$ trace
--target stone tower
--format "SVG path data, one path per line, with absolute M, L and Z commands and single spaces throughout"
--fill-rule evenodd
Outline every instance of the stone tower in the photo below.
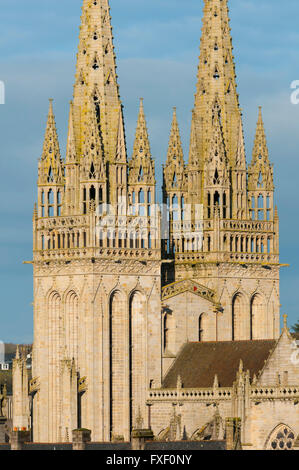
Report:
M 185 279 L 193 279 L 214 292 L 219 302 L 213 314 L 202 311 L 199 328 L 201 339 L 213 341 L 224 340 L 271 339 L 279 336 L 279 225 L 277 212 L 273 205 L 273 170 L 269 160 L 262 115 L 260 109 L 252 160 L 247 172 L 241 112 L 238 98 L 227 1 L 210 0 L 205 1 L 197 87 L 192 118 L 189 161 L 185 168 L 177 120 L 174 114 L 166 166 L 164 168 L 164 202 L 169 209 L 170 239 L 164 246 L 164 256 L 173 261 L 165 273 L 164 284 Z
M 44 144 L 38 170 L 38 202 L 33 214 L 34 334 L 32 377 L 29 388 L 34 441 L 53 442 L 67 440 L 74 428 L 90 428 L 93 441 L 129 440 L 132 429 L 150 425 L 151 401 L 147 401 L 153 390 L 160 390 L 166 373 L 186 343 L 201 342 L 272 340 L 279 338 L 279 223 L 277 210 L 274 206 L 273 168 L 270 162 L 261 110 L 259 114 L 251 164 L 247 168 L 243 132 L 242 116 L 238 100 L 227 0 L 205 0 L 198 80 L 192 119 L 189 159 L 185 165 L 177 115 L 174 109 L 166 163 L 163 168 L 163 212 L 156 205 L 155 165 L 151 152 L 143 101 L 141 100 L 132 157 L 128 159 L 126 146 L 123 111 L 118 88 L 111 22 L 108 0 L 84 0 L 73 100 L 70 104 L 66 157 L 62 160 L 51 99 Z M 17 407 L 17 424 L 27 422 L 26 375 L 19 357 L 14 364 L 14 402 Z M 156 422 L 165 421 L 164 404 L 151 416 Z M 176 377 L 178 390 L 182 382 Z
M 38 205 L 34 212 L 34 331 L 33 376 L 34 441 L 51 442 L 64 440 L 76 427 L 92 429 L 93 440 L 128 439 L 138 417 L 145 418 L 145 393 L 150 383 L 161 384 L 161 355 L 157 342 L 161 335 L 160 267 L 161 263 L 160 239 L 155 232 L 159 227 L 159 214 L 157 214 L 157 227 L 153 224 L 149 204 L 155 204 L 155 169 L 151 156 L 143 106 L 141 105 L 132 160 L 128 164 L 122 110 L 117 81 L 115 58 L 108 1 L 84 0 L 73 100 L 70 105 L 69 128 L 65 161 L 61 158 L 51 99 L 42 158 L 39 163 L 38 192 Z

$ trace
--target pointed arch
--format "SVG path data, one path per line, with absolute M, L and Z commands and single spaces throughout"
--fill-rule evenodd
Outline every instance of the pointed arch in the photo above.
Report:
M 129 328 L 130 332 L 129 337 L 130 349 L 130 390 L 131 394 L 130 425 L 132 430 L 140 411 L 143 415 L 142 411 L 145 401 L 146 367 L 146 332 L 147 326 L 146 322 L 147 300 L 145 294 L 138 290 L 133 292 L 130 297 L 129 304 Z
M 267 304 L 264 297 L 261 293 L 257 292 L 253 294 L 250 303 L 250 315 L 251 335 L 251 339 L 255 340 L 262 339 L 267 339 Z
M 206 341 L 207 335 L 207 327 L 208 317 L 206 313 L 201 313 L 198 318 L 198 340 L 199 342 L 203 342 Z
M 274 429 L 269 435 L 265 444 L 265 450 L 292 450 L 295 442 L 295 434 L 293 430 L 287 425 L 282 423 L 277 426 Z
M 233 297 L 232 304 L 232 337 L 233 341 L 248 340 L 249 338 L 249 330 L 250 328 L 248 311 L 246 298 L 244 294 L 239 290 Z
M 58 420 L 59 412 L 59 406 L 61 397 L 60 380 L 59 372 L 60 368 L 60 362 L 63 358 L 62 353 L 63 348 L 62 335 L 61 308 L 61 295 L 55 290 L 49 293 L 48 300 L 48 361 L 49 393 L 48 397 L 49 403 L 49 409 L 53 410 L 48 418 L 52 435 L 49 436 L 53 443 L 58 439 L 58 432 L 59 424 Z
M 164 351 L 173 352 L 175 351 L 175 320 L 174 315 L 172 311 L 168 311 L 164 314 L 163 323 L 163 341 Z
M 109 320 L 110 342 L 110 391 L 110 433 L 112 441 L 117 436 L 123 435 L 123 418 L 126 414 L 126 396 L 124 384 L 126 380 L 127 359 L 126 336 L 125 320 L 127 316 L 127 303 L 125 294 L 120 290 L 114 289 L 109 297 Z
M 74 290 L 67 291 L 65 298 L 65 316 L 64 320 L 65 338 L 66 349 L 69 359 L 75 359 L 77 365 L 78 358 L 79 346 L 79 300 L 78 296 Z

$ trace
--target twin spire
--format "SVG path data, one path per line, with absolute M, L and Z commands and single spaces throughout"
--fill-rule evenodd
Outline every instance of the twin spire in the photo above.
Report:
M 204 174 L 211 174 L 203 170 L 208 166 L 219 174 L 228 174 L 232 171 L 246 171 L 246 161 L 241 112 L 238 99 L 232 43 L 230 31 L 227 0 L 205 0 L 197 89 L 192 117 L 189 165 L 185 168 L 182 145 L 176 113 L 174 109 L 164 176 L 172 187 L 186 188 L 188 177 L 195 170 L 203 173 L 197 181 L 198 197 L 201 198 L 204 185 Z M 99 182 L 107 180 L 111 193 L 116 183 L 113 179 L 118 172 L 112 168 L 121 165 L 127 165 L 127 157 L 123 113 L 117 81 L 116 68 L 109 4 L 107 0 L 83 0 L 82 17 L 73 100 L 70 105 L 70 111 L 66 161 L 66 173 L 69 167 L 75 166 L 79 167 L 81 181 L 86 181 L 91 178 Z M 143 103 L 141 99 L 133 153 L 129 166 L 129 184 L 155 184 L 155 172 L 154 163 L 152 159 Z M 52 102 L 51 99 L 43 152 L 39 167 L 39 184 L 65 184 L 64 165 L 61 158 Z M 273 187 L 273 172 L 270 164 L 262 116 L 260 108 L 252 162 L 249 168 L 249 181 L 251 185 L 255 184 L 256 176 L 262 174 L 269 187 Z M 193 187 L 194 199 L 198 198 Z

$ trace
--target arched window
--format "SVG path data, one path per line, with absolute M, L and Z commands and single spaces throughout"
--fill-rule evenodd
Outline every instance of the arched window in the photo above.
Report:
M 149 233 L 148 236 L 148 248 L 151 249 L 152 248 L 152 244 L 151 233 Z
M 89 191 L 89 195 L 90 201 L 95 201 L 96 197 L 96 191 L 94 186 L 91 186 Z
M 198 322 L 198 340 L 199 342 L 203 341 L 203 315 L 202 313 L 199 317 Z
M 48 354 L 51 359 L 48 366 L 48 394 L 47 398 L 49 407 L 53 412 L 58 413 L 58 404 L 62 393 L 60 377 L 57 372 L 60 368 L 61 360 L 64 359 L 63 352 L 64 343 L 62 333 L 63 335 L 63 330 L 61 310 L 61 298 L 58 292 L 55 291 L 50 294 L 48 302 L 48 319 L 47 323 L 48 345 L 49 345 Z M 58 437 L 54 430 L 54 438 L 58 439 Z
M 151 190 L 148 190 L 147 195 L 147 203 L 148 205 L 147 214 L 149 218 L 151 215 L 151 205 L 152 199 Z
M 129 340 L 130 346 L 129 350 L 130 378 L 130 390 L 131 394 L 130 401 L 130 416 L 131 428 L 136 425 L 136 421 L 141 408 L 144 404 L 145 400 L 145 390 L 144 385 L 146 382 L 146 343 L 145 339 L 146 321 L 146 297 L 140 292 L 136 292 L 130 297 L 129 308 L 129 315 L 130 327 Z
M 185 218 L 185 200 L 183 196 L 181 198 L 181 220 L 184 220 Z
M 249 328 L 250 330 L 249 321 L 249 317 L 246 306 L 246 302 L 244 297 L 242 293 L 237 293 L 234 297 L 232 303 L 232 337 L 233 341 L 248 340 L 250 335 Z
M 145 198 L 144 191 L 141 189 L 138 194 L 139 214 L 139 216 L 144 217 L 145 215 Z
M 86 188 L 83 188 L 83 214 L 86 214 L 87 212 L 87 192 Z
M 208 218 L 211 218 L 211 196 L 209 192 L 207 196 L 208 202 Z
M 41 216 L 44 217 L 45 215 L 45 198 L 44 191 L 42 191 L 41 194 Z
M 174 324 L 174 318 L 172 313 L 166 313 L 164 317 L 164 351 L 169 351 L 173 352 L 174 348 L 175 335 Z
M 48 203 L 49 205 L 53 205 L 54 203 L 54 194 L 52 189 L 51 188 L 48 192 Z
M 295 435 L 291 428 L 287 425 L 281 424 L 274 429 L 270 435 L 267 441 L 265 446 L 267 450 L 292 450 L 294 445 L 295 439 Z
M 132 215 L 136 215 L 136 195 L 134 190 L 132 193 Z
M 179 219 L 179 210 L 178 199 L 177 195 L 174 195 L 172 199 L 172 213 L 173 221 L 178 221 Z
M 250 312 L 251 334 L 251 339 L 256 340 L 267 339 L 267 307 L 265 303 L 264 298 L 259 294 L 255 294 L 251 300 L 250 307 Z
M 78 346 L 79 335 L 78 331 L 79 325 L 79 317 L 78 298 L 77 294 L 73 291 L 72 291 L 67 294 L 65 303 L 66 307 L 65 314 L 65 322 L 66 344 L 69 358 L 73 359 L 78 360 Z
M 110 382 L 110 401 L 111 405 L 110 410 L 110 429 L 111 437 L 116 436 L 123 435 L 123 417 L 127 411 L 126 398 L 127 391 L 123 385 L 126 381 L 127 353 L 127 348 L 126 337 L 124 333 L 123 320 L 125 313 L 128 309 L 125 295 L 118 290 L 111 295 L 109 305 L 109 314 L 110 346 L 109 350 Z
M 220 196 L 218 191 L 217 190 L 214 194 L 214 206 L 218 205 L 219 207 L 220 201 Z
M 57 195 L 57 215 L 60 216 L 61 216 L 62 204 L 62 199 L 60 190 L 58 190 Z
M 53 217 L 54 215 L 54 194 L 52 189 L 51 188 L 48 192 L 48 215 L 49 217 Z

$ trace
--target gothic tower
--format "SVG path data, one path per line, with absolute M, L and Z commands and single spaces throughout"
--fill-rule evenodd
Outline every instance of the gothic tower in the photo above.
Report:
M 70 105 L 66 157 L 61 157 L 52 99 L 50 103 L 43 149 L 38 168 L 38 202 L 33 214 L 34 318 L 33 374 L 29 386 L 34 442 L 66 442 L 74 428 L 90 428 L 93 441 L 129 441 L 133 427 L 150 426 L 150 413 L 146 409 L 152 389 L 160 389 L 165 373 L 185 343 L 203 341 L 270 340 L 279 337 L 279 222 L 277 209 L 274 205 L 273 167 L 270 162 L 261 109 L 259 113 L 252 160 L 247 167 L 243 131 L 242 115 L 239 104 L 227 4 L 227 0 L 205 0 L 198 78 L 191 128 L 189 159 L 185 165 L 177 114 L 174 108 L 166 163 L 163 168 L 163 199 L 166 210 L 161 212 L 156 203 L 156 177 L 143 103 L 141 99 L 132 156 L 128 160 L 122 104 L 120 100 L 108 0 L 83 0 L 79 45 L 73 99 Z M 14 366 L 15 399 L 18 425 L 27 422 L 28 404 L 24 398 L 27 392 L 24 363 L 17 357 Z M 181 388 L 179 376 L 177 388 Z
M 128 165 L 122 107 L 118 89 L 110 14 L 108 0 L 84 0 L 83 5 L 73 102 L 70 106 L 66 159 L 61 159 L 52 103 L 51 99 L 43 152 L 39 165 L 38 192 L 38 206 L 33 219 L 34 239 L 34 328 L 33 379 L 30 385 L 30 392 L 33 397 L 34 441 L 55 442 L 68 439 L 73 428 L 82 427 L 92 430 L 93 440 L 104 441 L 129 438 L 136 421 L 146 417 L 145 393 L 150 383 L 161 384 L 161 356 L 156 340 L 161 337 L 160 263 L 159 214 L 151 214 L 149 204 L 155 204 L 155 169 L 151 157 L 143 107 L 141 106 L 132 160 Z
M 237 91 L 236 78 L 227 2 L 218 0 L 205 0 L 197 86 L 192 118 L 189 161 L 186 168 L 183 159 L 176 117 L 173 122 L 167 161 L 164 171 L 164 201 L 170 208 L 170 239 L 163 255 L 172 261 L 164 277 L 164 285 L 172 281 L 195 280 L 213 291 L 219 303 L 213 314 L 197 311 L 198 315 L 203 321 L 200 326 L 201 336 L 208 340 L 235 340 L 276 338 L 279 334 L 279 228 L 277 212 L 274 208 L 273 168 L 270 164 L 261 110 L 259 114 L 252 161 L 247 170 L 243 133 L 242 118 Z

